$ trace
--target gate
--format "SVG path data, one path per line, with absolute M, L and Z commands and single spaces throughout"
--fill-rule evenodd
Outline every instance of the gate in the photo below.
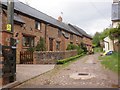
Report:
M 16 79 L 16 48 L 12 48 L 11 46 L 2 46 L 2 50 L 3 62 L 3 66 L 2 71 L 3 75 L 2 73 L 3 81 L 3 85 L 4 85 L 14 82 Z
M 20 64 L 33 64 L 33 52 L 27 51 L 23 51 L 25 52 L 20 52 Z

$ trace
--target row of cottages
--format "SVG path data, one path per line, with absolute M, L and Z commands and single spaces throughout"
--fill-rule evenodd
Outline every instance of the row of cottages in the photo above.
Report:
M 113 28 L 119 27 L 118 26 L 120 23 L 120 1 L 118 0 L 113 0 L 112 9 L 112 19 L 111 17 L 112 25 Z M 113 42 L 109 37 L 105 37 L 107 38 L 104 38 L 104 46 L 103 50 L 106 51 L 110 50 L 115 51 L 113 50 L 118 51 L 119 49 L 118 50 L 119 47 L 119 43 L 117 39 L 115 40 L 114 41 L 114 45 L 113 47 Z
M 17 1 L 16 3 L 15 1 L 14 12 L 14 37 L 18 34 L 17 38 L 19 42 L 18 41 L 17 48 L 17 63 L 19 63 L 20 57 L 20 52 L 23 51 L 27 50 L 28 48 L 36 46 L 41 37 L 42 37 L 45 39 L 46 47 L 47 51 L 65 51 L 69 43 L 76 45 L 78 45 L 82 42 L 85 44 L 89 52 L 90 51 L 92 50 L 92 38 L 84 31 L 78 27 L 70 24 L 66 24 L 62 22 L 62 17 L 58 17 L 58 20 L 55 19 L 33 8 L 19 1 Z M 7 4 L 6 2 L 2 2 L 2 44 L 5 45 L 9 45 L 9 41 L 10 36 L 11 35 L 7 34 L 11 32 L 6 31 L 7 19 Z

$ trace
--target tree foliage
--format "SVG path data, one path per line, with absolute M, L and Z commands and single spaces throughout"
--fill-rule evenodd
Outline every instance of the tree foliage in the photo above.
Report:
M 100 33 L 98 32 L 96 32 L 93 38 L 93 41 L 92 42 L 94 47 L 99 47 L 100 45 Z
M 82 54 L 83 53 L 87 53 L 87 49 L 85 45 L 82 43 L 80 45 L 68 44 L 67 49 L 68 50 L 77 50 L 78 55 Z
M 113 44 L 113 49 L 114 47 L 114 40 L 117 39 L 118 39 L 120 43 L 120 25 L 117 26 L 119 27 L 113 28 L 106 28 L 103 32 L 99 33 L 97 31 L 93 38 L 93 44 L 95 47 L 99 47 L 100 46 L 100 42 L 104 40 L 104 38 L 108 37 L 108 35 L 111 40 L 112 40 Z
M 107 28 L 102 32 L 100 34 L 100 40 L 102 40 L 106 37 L 109 36 L 109 28 Z
M 118 39 L 120 43 L 120 25 L 118 25 L 118 27 L 115 28 L 107 28 L 102 32 L 99 33 L 99 32 L 96 32 L 93 38 L 93 42 L 92 43 L 93 43 L 94 47 L 100 47 L 100 42 L 104 40 L 104 38 L 108 37 L 109 36 L 111 40 L 113 40 L 113 42 L 114 42 L 115 39 Z M 114 44 L 114 43 L 113 43 Z
M 109 36 L 111 40 L 118 39 L 120 42 L 120 25 L 116 28 L 110 28 L 109 31 Z

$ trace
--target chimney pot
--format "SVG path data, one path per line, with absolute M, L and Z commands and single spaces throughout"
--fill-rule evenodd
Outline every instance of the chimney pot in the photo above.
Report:
M 60 15 L 58 18 L 58 21 L 62 22 L 62 17 Z

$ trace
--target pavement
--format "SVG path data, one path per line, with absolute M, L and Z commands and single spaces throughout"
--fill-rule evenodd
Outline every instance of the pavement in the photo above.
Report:
M 35 64 L 37 65 L 28 64 L 28 65 L 23 64 L 25 65 L 19 64 L 16 66 L 16 81 L 5 86 L 2 87 L 5 88 L 11 88 L 20 84 L 31 79 L 36 77 L 51 70 L 55 68 L 53 67 L 56 66 L 51 64 L 49 65 L 43 65 L 37 64 L 39 65 Z

